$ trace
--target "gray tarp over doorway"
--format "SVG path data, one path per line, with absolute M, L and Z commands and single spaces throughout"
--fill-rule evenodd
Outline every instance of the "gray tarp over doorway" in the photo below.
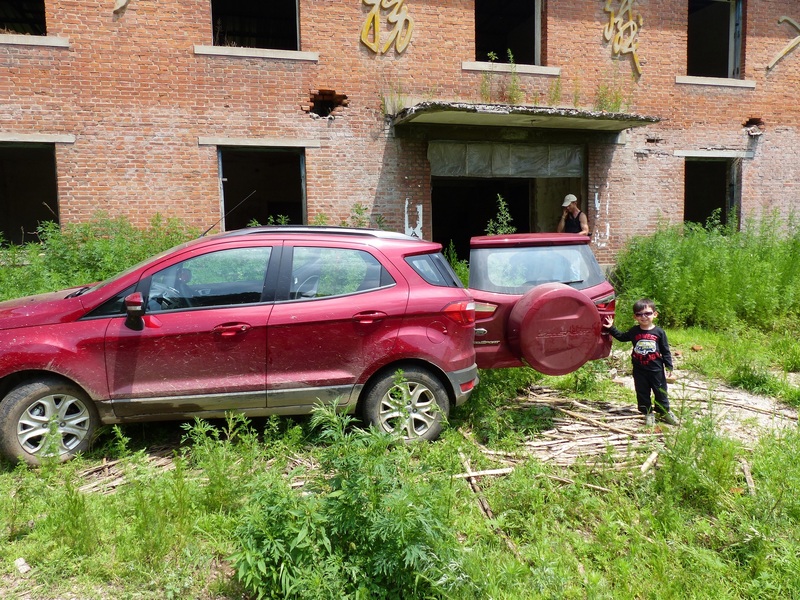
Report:
M 431 176 L 452 177 L 502 178 L 579 178 L 584 176 L 584 156 L 583 147 L 579 145 L 565 145 L 477 142 L 429 141 L 427 158 L 431 164 Z

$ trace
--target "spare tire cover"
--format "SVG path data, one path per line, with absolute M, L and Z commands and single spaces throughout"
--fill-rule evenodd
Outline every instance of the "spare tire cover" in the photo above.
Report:
M 586 363 L 593 354 L 600 338 L 602 327 L 599 314 L 591 299 L 581 292 L 561 283 L 551 283 L 535 287 L 520 299 L 512 309 L 509 319 L 509 343 L 532 368 L 547 375 L 563 375 L 574 371 Z

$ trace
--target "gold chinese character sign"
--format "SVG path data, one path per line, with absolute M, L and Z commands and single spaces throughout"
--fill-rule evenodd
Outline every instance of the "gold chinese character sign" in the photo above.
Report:
M 783 48 L 781 52 L 777 55 L 767 67 L 767 70 L 771 70 L 779 60 L 788 54 L 793 50 L 800 45 L 800 35 L 798 35 Z M 792 19 L 786 16 L 782 16 L 777 23 L 787 22 L 792 26 L 800 33 L 800 26 Z
M 414 21 L 409 15 L 404 0 L 363 0 L 364 4 L 371 7 L 361 31 L 361 41 L 374 52 L 379 54 L 384 53 L 394 44 L 397 52 L 402 53 L 410 43 L 413 31 Z M 383 11 L 389 11 L 386 20 L 389 24 L 389 32 L 383 45 L 381 47 L 381 39 L 383 20 Z
M 634 16 L 633 11 L 634 0 L 617 0 L 619 8 L 615 11 L 612 7 L 612 0 L 606 0 L 604 11 L 609 14 L 609 20 L 603 29 L 604 40 L 612 42 L 612 51 L 613 55 L 630 54 L 637 72 L 641 76 L 642 70 L 638 56 L 638 34 L 643 25 L 643 19 L 640 13 Z

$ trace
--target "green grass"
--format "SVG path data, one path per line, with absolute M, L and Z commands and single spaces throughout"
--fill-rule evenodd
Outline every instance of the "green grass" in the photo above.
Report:
M 666 432 L 657 468 L 647 473 L 615 470 L 601 459 L 567 468 L 521 458 L 510 475 L 480 479 L 481 496 L 494 514 L 488 519 L 465 479 L 451 477 L 465 471 L 465 460 L 476 470 L 499 467 L 484 447 L 522 455 L 523 443 L 551 427 L 554 414 L 545 408 L 528 408 L 513 400 L 534 386 L 547 385 L 573 398 L 634 402 L 631 392 L 610 383 L 609 369 L 628 370 L 630 361 L 616 358 L 592 363 L 565 377 L 545 377 L 529 369 L 488 370 L 469 402 L 455 411 L 437 443 L 404 445 L 391 437 L 359 430 L 347 417 L 327 408 L 306 419 L 275 418 L 251 420 L 233 414 L 225 421 L 151 424 L 104 428 L 90 454 L 65 464 L 47 463 L 35 470 L 0 462 L 0 596 L 44 598 L 415 598 L 492 599 L 791 598 L 800 588 L 800 462 L 800 432 L 795 429 L 753 440 L 746 447 L 717 433 L 710 418 L 683 414 L 682 425 Z M 800 354 L 792 292 L 783 295 L 775 313 L 772 282 L 741 281 L 754 294 L 751 309 L 730 309 L 732 284 L 714 269 L 735 268 L 713 247 L 719 232 L 690 231 L 690 251 L 684 248 L 685 237 L 671 230 L 632 244 L 646 255 L 627 254 L 620 315 L 627 300 L 644 295 L 657 297 L 673 350 L 681 353 L 680 368 L 800 405 L 788 374 L 797 373 Z M 8 296 L 99 279 L 147 247 L 126 223 L 102 221 L 99 237 L 89 229 L 42 230 L 44 245 L 5 249 L 0 276 Z M 774 240 L 767 235 L 770 251 L 759 256 L 773 265 L 750 265 L 755 272 L 782 270 L 776 279 L 796 284 L 786 258 L 795 238 Z M 161 223 L 140 235 L 151 242 L 150 253 L 189 234 L 179 225 Z M 149 459 L 147 451 L 165 444 L 175 452 L 167 465 Z M 738 239 L 720 241 L 734 254 L 751 242 Z M 756 494 L 749 493 L 741 462 L 749 464 Z M 14 563 L 21 557 L 32 569 L 21 575 Z M 694 274 L 691 251 L 713 255 L 697 261 Z M 693 289 L 702 283 L 715 291 Z M 633 274 L 634 262 L 645 266 Z
M 92 479 L 83 474 L 89 467 L 102 468 L 102 451 L 66 464 L 49 464 L 37 470 L 0 468 L 0 578 L 5 592 L 34 593 L 36 597 L 204 598 L 277 597 L 306 598 L 769 598 L 790 597 L 800 584 L 800 501 L 792 491 L 800 486 L 799 432 L 763 438 L 750 450 L 716 434 L 708 418 L 688 419 L 666 436 L 657 469 L 649 476 L 586 465 L 563 470 L 532 459 L 521 461 L 509 476 L 481 479 L 483 494 L 495 517 L 488 521 L 464 480 L 450 477 L 463 471 L 462 455 L 477 469 L 495 466 L 469 438 L 474 421 L 503 403 L 487 398 L 487 410 L 463 409 L 459 426 L 452 424 L 438 443 L 403 445 L 390 437 L 360 430 L 332 410 L 319 411 L 312 420 L 269 419 L 252 422 L 234 415 L 224 422 L 158 426 L 183 433 L 170 470 L 146 461 L 140 437 L 118 439 L 126 433 L 142 434 L 137 426 L 106 431 L 104 440 L 122 453 L 115 467 L 126 479 L 112 494 L 79 489 Z M 749 462 L 758 493 L 746 494 L 740 461 Z M 520 439 L 534 435 L 529 423 L 503 422 Z M 22 556 L 34 569 L 24 577 L 17 574 L 12 562 Z M 510 430 L 499 446 L 509 449 Z M 549 476 L 569 476 L 571 485 Z
M 762 220 L 750 219 L 746 228 L 740 232 L 713 219 L 704 227 L 692 224 L 664 226 L 652 235 L 633 238 L 619 254 L 613 275 L 615 286 L 620 294 L 619 309 L 631 306 L 640 297 L 652 297 L 658 305 L 661 323 L 671 326 L 698 326 L 713 330 L 735 330 L 749 327 L 767 331 L 779 331 L 783 328 L 795 324 L 800 313 L 800 263 L 796 258 L 800 249 L 800 231 L 795 218 L 766 214 Z M 774 223 L 786 223 L 786 229 L 776 228 Z

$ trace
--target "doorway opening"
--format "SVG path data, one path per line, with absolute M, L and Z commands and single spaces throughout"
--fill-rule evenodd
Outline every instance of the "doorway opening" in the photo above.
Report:
M 718 218 L 721 225 L 738 224 L 738 215 L 740 180 L 740 172 L 739 161 L 727 159 L 718 160 L 686 160 L 685 165 L 684 221 L 705 225 L 712 218 L 712 222 Z
M 237 147 L 221 147 L 219 151 L 220 171 L 222 183 L 222 194 L 223 230 L 230 230 L 242 228 L 252 224 L 305 224 L 305 163 L 302 149 L 245 148 Z
M 42 223 L 48 221 L 59 223 L 55 150 L 54 144 L 32 144 L 26 145 L 0 144 L 0 231 L 3 241 L 14 244 L 22 244 L 38 240 L 36 229 Z
M 586 203 L 581 201 L 582 178 L 497 178 L 433 177 L 432 182 L 432 239 L 447 248 L 452 242 L 459 259 L 467 259 L 469 255 L 469 241 L 472 236 L 486 235 L 486 229 L 490 220 L 498 221 L 498 195 L 502 198 L 512 219 L 511 223 L 518 233 L 533 232 L 555 232 L 562 211 L 561 204 L 566 194 L 572 193 L 579 197 L 579 204 L 583 207 Z

